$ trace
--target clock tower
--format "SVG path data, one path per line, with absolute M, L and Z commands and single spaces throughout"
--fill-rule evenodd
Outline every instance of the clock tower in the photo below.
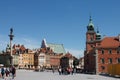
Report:
M 89 21 L 89 22 L 87 26 L 86 39 L 86 49 L 87 53 L 95 47 L 96 33 L 94 29 L 94 23 L 93 25 L 91 15 Z

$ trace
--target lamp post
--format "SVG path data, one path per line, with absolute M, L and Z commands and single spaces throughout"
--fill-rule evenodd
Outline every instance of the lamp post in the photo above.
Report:
M 10 34 L 8 35 L 10 38 L 10 65 L 13 65 L 13 61 L 12 48 L 12 41 L 14 36 L 13 33 L 13 28 L 10 28 Z
M 98 74 L 98 50 L 96 49 L 95 53 L 96 53 L 95 58 L 95 62 L 96 66 L 95 64 L 96 71 L 96 74 Z
M 99 74 L 98 71 L 98 49 L 95 49 L 95 53 L 93 55 L 95 59 L 95 73 L 96 75 Z

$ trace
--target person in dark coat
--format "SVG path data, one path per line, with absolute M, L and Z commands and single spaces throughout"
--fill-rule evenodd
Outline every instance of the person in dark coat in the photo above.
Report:
M 4 78 L 5 71 L 3 66 L 1 69 L 1 73 L 3 80 Z
M 6 77 L 8 77 L 10 72 L 9 71 L 6 67 L 5 71 Z
M 12 78 L 13 80 L 16 75 L 16 70 L 14 66 L 12 66 L 12 72 L 11 70 L 12 76 Z

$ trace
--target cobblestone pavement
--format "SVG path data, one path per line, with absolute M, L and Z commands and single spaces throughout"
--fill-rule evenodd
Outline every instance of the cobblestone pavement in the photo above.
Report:
M 94 75 L 84 74 L 80 74 L 66 75 L 59 75 L 58 72 L 53 73 L 51 72 L 37 72 L 25 70 L 17 70 L 17 73 L 15 79 L 12 79 L 8 78 L 5 80 L 120 80 L 120 78 L 109 77 L 107 76 Z M 4 80 L 6 79 L 1 79 L 0 77 L 0 80 Z

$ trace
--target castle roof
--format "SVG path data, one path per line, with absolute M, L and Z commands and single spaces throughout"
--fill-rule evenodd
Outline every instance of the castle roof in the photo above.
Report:
M 64 48 L 63 44 L 59 44 L 47 43 L 48 47 L 50 47 L 53 51 L 55 53 L 66 53 L 65 49 Z
M 55 53 L 66 53 L 65 49 L 64 48 L 63 44 L 59 44 L 51 43 L 47 43 L 45 39 L 43 40 L 42 41 L 41 48 L 48 48 L 54 52 Z
M 120 46 L 120 42 L 118 38 L 119 37 L 107 37 L 103 38 L 103 40 L 101 42 L 99 47 L 102 48 L 118 48 Z

